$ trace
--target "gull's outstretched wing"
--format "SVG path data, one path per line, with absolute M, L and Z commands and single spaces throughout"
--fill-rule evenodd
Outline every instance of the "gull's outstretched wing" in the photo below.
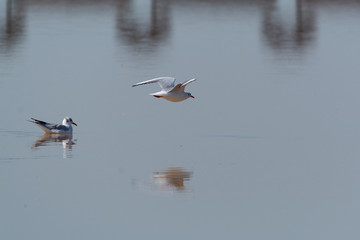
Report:
M 191 79 L 181 84 L 180 83 L 175 86 L 171 91 L 172 92 L 184 92 L 185 88 L 185 86 L 192 82 L 196 80 L 195 78 L 193 79 Z
M 182 87 L 184 87 L 190 83 L 194 81 L 196 81 L 196 79 L 194 78 L 192 79 L 191 79 L 183 83 L 182 82 Z
M 137 83 L 131 86 L 133 87 L 141 85 L 154 83 L 158 83 L 163 90 L 167 91 L 167 92 L 172 90 L 174 88 L 175 78 L 171 77 L 158 77 L 160 78 L 156 78 L 152 79 Z

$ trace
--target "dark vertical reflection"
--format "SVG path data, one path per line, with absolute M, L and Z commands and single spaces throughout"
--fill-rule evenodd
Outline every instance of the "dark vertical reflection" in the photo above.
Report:
M 15 1 L 17 0 L 6 0 L 6 8 L 5 19 L 0 21 L 0 52 L 7 52 L 15 46 L 22 40 L 24 34 L 25 26 L 24 7 L 24 2 L 21 0 Z
M 296 3 L 296 25 L 294 31 L 294 41 L 295 46 L 297 46 L 301 48 L 314 41 L 316 26 L 316 22 L 314 10 L 314 7 L 307 3 L 304 4 L 302 0 L 297 0 Z
M 117 22 L 116 22 L 118 41 L 125 41 L 127 45 L 138 47 L 139 46 L 149 47 L 151 48 L 166 40 L 168 36 L 170 28 L 170 17 L 169 19 L 170 12 L 167 0 L 151 0 L 150 19 L 141 19 L 141 16 L 137 16 L 135 12 L 133 1 L 129 0 L 119 0 L 117 7 Z
M 268 46 L 275 50 L 292 49 L 290 50 L 301 51 L 310 45 L 315 40 L 316 21 L 314 9 L 310 2 L 305 2 L 302 0 L 296 0 L 295 10 L 295 14 L 291 15 L 295 19 L 283 19 L 280 15 L 281 13 L 276 4 L 276 1 L 269 1 L 263 5 L 263 11 L 262 9 L 263 16 L 262 33 L 267 46 Z

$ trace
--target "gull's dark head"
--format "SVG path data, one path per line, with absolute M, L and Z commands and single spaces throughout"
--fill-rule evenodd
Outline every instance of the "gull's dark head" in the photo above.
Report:
M 76 126 L 78 125 L 74 122 L 73 122 L 72 118 L 68 117 L 65 117 L 63 121 L 63 125 L 66 125 L 64 124 L 70 125 L 72 124 Z

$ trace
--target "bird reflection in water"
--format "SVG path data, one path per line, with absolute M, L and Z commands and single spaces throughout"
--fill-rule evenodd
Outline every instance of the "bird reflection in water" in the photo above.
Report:
M 163 172 L 157 172 L 153 174 L 153 178 L 155 182 L 156 185 L 160 188 L 165 190 L 168 189 L 170 190 L 185 191 L 186 189 L 184 182 L 190 180 L 192 173 L 184 170 L 181 168 L 176 167 L 174 168 L 170 168 Z
M 187 196 L 193 196 L 193 191 L 186 186 L 185 182 L 190 180 L 192 176 L 192 172 L 179 167 L 173 167 L 161 172 L 154 172 L 152 177 L 153 181 L 151 184 L 147 183 L 141 183 L 137 181 L 133 181 L 135 185 L 143 190 L 149 190 L 154 193 L 170 195 L 177 193 L 181 193 Z
M 72 146 L 76 144 L 73 140 L 73 138 L 72 134 L 59 134 L 49 133 L 45 133 L 45 134 L 39 137 L 34 143 L 32 147 L 32 149 L 39 148 L 37 147 L 43 146 L 47 146 L 54 145 L 51 143 L 57 143 L 61 142 L 63 147 L 63 158 L 67 158 L 71 157 L 70 151 L 72 150 Z

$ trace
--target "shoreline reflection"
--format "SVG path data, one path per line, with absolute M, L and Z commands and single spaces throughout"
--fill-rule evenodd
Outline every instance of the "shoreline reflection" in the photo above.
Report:
M 310 47 L 315 40 L 316 26 L 316 16 L 313 2 L 309 2 L 301 0 L 296 0 L 294 6 L 293 6 L 295 13 L 290 15 L 292 19 L 283 16 L 288 14 L 289 10 L 288 8 L 282 9 L 276 1 L 270 1 L 264 4 L 262 12 L 262 27 L 261 32 L 262 32 L 265 45 L 276 51 L 286 50 L 301 51 L 305 50 L 305 48 Z
M 25 16 L 26 6 L 24 6 L 23 2 L 19 1 L 7 0 L 5 4 L 5 17 L 1 17 L 2 14 L 0 14 L 0 52 L 2 51 L 7 52 L 12 50 L 22 39 L 24 35 L 25 27 L 25 23 L 26 21 Z
M 152 0 L 148 9 L 144 12 L 144 7 L 139 9 L 133 1 L 129 0 L 118 1 L 116 23 L 117 36 L 119 41 L 125 41 L 129 45 L 135 47 L 142 46 L 151 47 L 155 47 L 161 42 L 166 40 L 170 29 L 171 29 L 170 18 L 170 13 L 169 2 L 166 0 Z
M 114 11 L 115 16 L 113 18 L 116 37 L 118 42 L 123 42 L 128 46 L 132 47 L 134 51 L 138 51 L 139 46 L 151 51 L 156 51 L 157 46 L 170 38 L 170 33 L 173 29 L 172 10 L 179 6 L 194 11 L 201 6 L 202 10 L 205 3 L 207 8 L 216 8 L 220 6 L 228 6 L 240 8 L 250 7 L 260 12 L 261 23 L 258 30 L 262 36 L 263 44 L 277 53 L 281 54 L 281 50 L 285 50 L 302 51 L 311 46 L 316 41 L 317 27 L 317 19 L 319 14 L 319 10 L 326 8 L 335 7 L 338 9 L 360 8 L 360 2 L 356 0 L 333 1 L 331 0 L 295 0 L 287 4 L 284 4 L 277 0 L 257 0 L 251 1 L 241 0 L 237 1 L 233 0 L 228 0 L 224 1 L 218 0 L 171 1 L 165 0 L 152 0 L 148 2 L 143 2 L 128 0 L 113 0 L 104 2 L 93 0 L 83 0 L 79 1 L 63 0 L 54 1 L 48 0 L 43 1 L 39 0 L 32 0 L 28 1 L 20 0 L 6 0 L 3 9 L 0 8 L 0 52 L 12 51 L 24 38 L 26 34 L 27 22 L 30 8 L 35 6 L 37 12 L 44 12 L 49 11 L 49 6 L 63 6 L 81 8 L 104 9 L 98 6 L 111 6 Z

